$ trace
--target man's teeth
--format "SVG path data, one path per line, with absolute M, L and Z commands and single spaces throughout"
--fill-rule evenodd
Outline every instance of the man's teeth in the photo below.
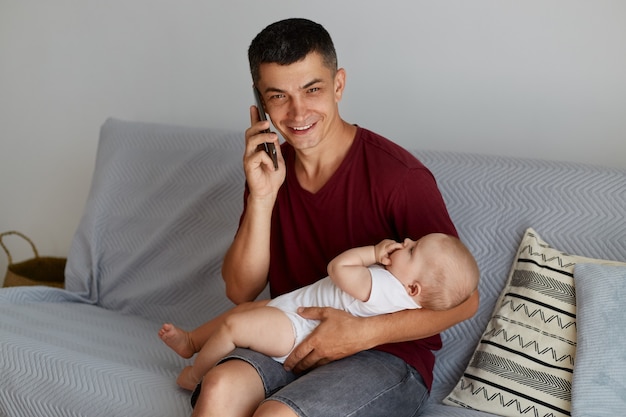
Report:
M 299 127 L 293 127 L 294 130 L 299 131 L 307 130 L 307 129 L 311 128 L 312 124 L 310 124 L 305 126 Z

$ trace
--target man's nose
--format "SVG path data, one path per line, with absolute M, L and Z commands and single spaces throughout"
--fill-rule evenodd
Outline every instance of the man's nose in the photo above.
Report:
M 290 107 L 289 111 L 292 118 L 296 119 L 299 117 L 303 116 L 306 110 L 305 109 L 304 100 L 298 97 L 294 97 L 290 102 Z

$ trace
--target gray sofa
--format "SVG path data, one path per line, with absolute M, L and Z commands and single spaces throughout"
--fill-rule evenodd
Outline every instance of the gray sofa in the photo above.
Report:
M 172 353 L 157 337 L 157 329 L 166 319 L 189 329 L 232 306 L 225 297 L 220 272 L 221 260 L 235 231 L 241 209 L 244 180 L 241 165 L 243 132 L 130 122 L 110 119 L 102 127 L 90 194 L 68 257 L 65 290 L 45 287 L 4 288 L 0 290 L 0 417 L 32 416 L 61 417 L 189 416 L 189 393 L 176 387 L 175 378 L 187 361 Z M 587 257 L 626 261 L 626 171 L 567 163 L 494 156 L 415 150 L 415 154 L 433 171 L 460 234 L 477 259 L 481 270 L 481 306 L 475 317 L 443 332 L 444 349 L 438 351 L 433 391 L 423 416 L 482 416 L 486 413 L 441 403 L 463 376 L 487 326 L 516 257 L 523 234 L 531 227 L 556 249 Z M 490 396 L 470 383 L 472 393 L 502 403 L 503 415 L 559 415 L 520 408 L 519 402 L 503 400 L 503 395 Z M 576 381 L 580 390 L 596 383 L 592 379 Z

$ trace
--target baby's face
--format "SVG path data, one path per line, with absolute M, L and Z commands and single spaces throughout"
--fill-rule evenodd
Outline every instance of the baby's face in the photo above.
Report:
M 434 261 L 437 262 L 442 259 L 446 255 L 442 248 L 442 239 L 447 237 L 442 234 L 434 233 L 425 236 L 416 241 L 407 238 L 404 240 L 402 248 L 397 250 L 390 255 L 391 264 L 387 266 L 388 270 L 408 289 L 416 283 L 418 279 L 421 281 L 426 279 L 430 276 L 429 269 Z
M 406 238 L 403 242 L 403 247 L 393 252 L 390 256 L 391 264 L 387 266 L 387 269 L 399 280 L 406 286 L 411 285 L 417 276 L 419 276 L 424 264 L 426 254 L 425 247 L 421 239 L 416 241 Z

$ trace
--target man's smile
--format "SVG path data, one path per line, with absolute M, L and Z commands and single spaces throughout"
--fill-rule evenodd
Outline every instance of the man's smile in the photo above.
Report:
M 301 126 L 294 126 L 290 127 L 290 129 L 296 132 L 303 132 L 307 131 L 312 128 L 315 124 L 316 123 L 312 123 L 307 125 Z

